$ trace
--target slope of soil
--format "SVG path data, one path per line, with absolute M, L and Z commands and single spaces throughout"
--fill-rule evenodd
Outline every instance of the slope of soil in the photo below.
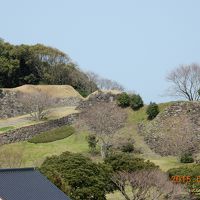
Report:
M 38 89 L 42 92 L 46 93 L 51 96 L 55 98 L 60 98 L 73 97 L 77 97 L 82 99 L 83 98 L 72 86 L 68 85 L 24 85 L 22 86 L 10 89 L 6 89 L 6 90 L 15 91 L 19 91 L 25 93 L 29 93 L 34 94 Z

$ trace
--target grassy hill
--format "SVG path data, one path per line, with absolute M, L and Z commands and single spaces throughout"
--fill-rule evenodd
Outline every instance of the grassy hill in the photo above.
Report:
M 64 139 L 58 140 L 53 142 L 45 143 L 34 144 L 27 141 L 21 142 L 5 145 L 0 147 L 0 153 L 6 151 L 16 152 L 21 151 L 23 155 L 23 166 L 39 166 L 47 156 L 58 155 L 66 151 L 82 153 L 83 155 L 91 157 L 94 161 L 98 162 L 102 162 L 100 154 L 94 155 L 90 155 L 88 144 L 86 139 L 89 133 L 88 130 L 80 126 L 76 127 L 79 123 L 74 125 L 76 129 L 76 133 Z M 186 164 L 180 163 L 178 156 L 163 156 L 156 152 L 151 147 L 151 145 L 146 142 L 146 136 L 138 132 L 138 123 L 143 123 L 144 126 L 149 126 L 157 121 L 162 124 L 165 124 L 165 119 L 166 113 L 169 113 L 174 106 L 174 102 L 167 103 L 159 104 L 160 114 L 151 122 L 147 120 L 146 110 L 147 106 L 146 105 L 138 111 L 134 111 L 128 107 L 126 110 L 128 114 L 128 118 L 126 122 L 125 127 L 119 130 L 115 137 L 112 138 L 115 140 L 120 140 L 120 138 L 131 138 L 134 140 L 134 144 L 135 148 L 140 150 L 141 153 L 138 156 L 151 161 L 160 166 L 163 171 L 182 166 L 188 165 L 190 164 Z M 115 192 L 117 193 L 107 195 L 107 200 L 122 199 L 120 192 Z M 191 115 L 189 114 L 183 110 L 179 113 L 184 115 L 186 117 Z M 177 117 L 177 113 L 175 111 L 175 116 L 172 113 L 170 116 L 171 122 L 173 122 L 173 117 Z M 181 117 L 178 122 L 182 124 Z M 188 107 L 192 108 L 191 103 Z M 58 114 L 56 110 L 54 114 Z M 177 124 L 176 120 L 173 124 Z M 169 132 L 165 132 L 166 136 Z M 170 125 L 166 123 L 166 126 Z M 165 148 L 165 146 L 162 147 Z
M 87 144 L 86 137 L 89 131 L 80 129 L 77 133 L 69 137 L 62 140 L 57 141 L 43 144 L 44 143 L 36 144 L 32 144 L 28 142 L 22 142 L 6 145 L 0 148 L 0 150 L 13 149 L 13 151 L 17 151 L 17 149 L 23 149 L 24 153 L 24 166 L 30 166 L 41 161 L 47 156 L 55 154 L 59 154 L 65 151 L 79 152 L 84 154 L 88 156 L 89 155 L 89 149 Z M 174 167 L 178 167 L 181 165 L 178 160 L 177 156 L 161 156 L 153 151 L 146 143 L 143 136 L 137 132 L 137 124 L 140 122 L 144 122 L 148 123 L 147 118 L 145 111 L 147 106 L 144 106 L 143 108 L 137 111 L 133 111 L 132 109 L 127 109 L 128 114 L 128 118 L 125 127 L 121 129 L 117 135 L 117 137 L 122 137 L 133 138 L 135 142 L 135 147 L 141 150 L 142 154 L 138 155 L 146 159 L 148 159 L 154 162 L 161 167 L 165 171 L 169 169 Z M 165 104 L 160 104 L 159 106 L 161 113 L 172 103 L 167 103 Z M 93 158 L 98 161 L 101 160 L 100 155 Z

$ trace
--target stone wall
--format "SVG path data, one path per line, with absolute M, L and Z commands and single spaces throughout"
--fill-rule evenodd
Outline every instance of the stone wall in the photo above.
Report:
M 76 114 L 72 114 L 55 120 L 51 120 L 46 122 L 28 126 L 24 127 L 9 131 L 5 133 L 0 134 L 0 145 L 12 143 L 21 141 L 25 141 L 42 132 L 46 131 L 65 125 L 72 124 L 78 116 L 77 112 Z
M 145 142 L 149 145 L 151 149 L 163 156 L 173 155 L 174 156 L 180 155 L 185 152 L 191 151 L 192 152 L 198 152 L 200 148 L 200 102 L 176 102 L 166 108 L 163 112 L 159 113 L 155 119 L 146 123 L 140 123 L 138 126 L 138 132 L 144 136 Z
M 0 118 L 6 118 L 13 117 L 18 115 L 22 115 L 26 113 L 24 109 L 24 106 L 18 101 L 18 97 L 19 93 L 17 92 L 6 90 L 2 90 L 0 93 Z
M 70 106 L 76 107 L 80 105 L 80 104 L 83 100 L 81 98 L 77 97 L 66 97 L 68 98 L 64 98 L 56 99 L 55 104 L 55 106 L 67 106 L 72 107 Z
M 20 101 L 20 97 L 21 93 L 19 92 L 8 90 L 3 90 L 1 91 L 0 92 L 0 118 L 8 118 L 17 116 L 25 114 L 29 113 L 28 112 Z M 52 106 L 52 107 L 69 106 L 73 106 L 77 107 L 80 103 L 82 100 L 81 98 L 77 97 L 69 97 L 65 98 L 54 99 Z
M 107 93 L 100 91 L 99 91 L 95 93 L 90 95 L 88 98 L 89 99 L 83 100 L 85 101 L 80 102 L 79 107 L 78 105 L 77 109 L 82 110 L 82 109 L 86 109 L 91 106 L 92 106 L 101 102 L 110 102 L 115 101 L 118 95 L 119 94 L 115 94 L 108 92 Z

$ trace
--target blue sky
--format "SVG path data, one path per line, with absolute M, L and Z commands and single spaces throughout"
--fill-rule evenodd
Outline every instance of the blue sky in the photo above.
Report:
M 180 64 L 200 63 L 200 0 L 133 0 L 25 0 L 0 0 L 0 37 L 13 44 L 30 44 L 41 43 L 58 48 L 68 54 L 84 70 L 91 70 L 105 77 L 116 80 L 122 84 L 129 90 L 133 90 L 140 94 L 147 104 L 151 101 L 162 102 L 168 101 L 173 99 L 163 96 L 169 85 L 165 79 L 167 73 Z

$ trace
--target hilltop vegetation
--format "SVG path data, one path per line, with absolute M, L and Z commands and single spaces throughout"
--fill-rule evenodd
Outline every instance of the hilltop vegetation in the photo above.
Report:
M 89 79 L 87 75 L 81 71 L 75 63 L 73 63 L 69 56 L 57 49 L 50 47 L 45 46 L 41 44 L 31 45 L 14 45 L 0 41 L 0 88 L 11 88 L 20 86 L 26 84 L 39 84 L 62 85 L 70 85 L 74 87 L 78 92 L 84 96 L 86 96 L 97 89 L 96 85 L 93 81 Z

